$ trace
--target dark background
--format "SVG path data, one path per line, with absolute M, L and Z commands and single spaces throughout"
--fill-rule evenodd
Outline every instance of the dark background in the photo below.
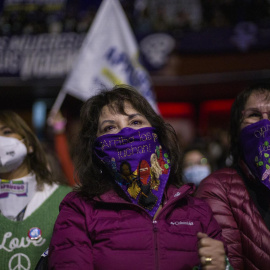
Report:
M 206 0 L 174 0 L 120 0 L 139 44 L 148 35 L 159 33 L 165 33 L 171 36 L 175 42 L 175 46 L 169 53 L 166 60 L 159 66 L 153 66 L 147 61 L 147 57 L 142 53 L 142 62 L 149 71 L 153 84 L 153 88 L 163 116 L 169 119 L 188 119 L 195 128 L 195 134 L 205 135 L 220 127 L 227 128 L 231 103 L 238 93 L 255 81 L 268 80 L 270 73 L 270 2 L 266 0 L 218 0 L 214 1 Z M 101 1 L 72 0 L 62 1 L 43 1 L 43 5 L 38 1 L 15 1 L 16 4 L 6 0 L 1 2 L 0 11 L 0 38 L 10 38 L 16 36 L 29 35 L 33 36 L 51 32 L 54 25 L 58 30 L 58 34 L 69 33 L 86 34 L 93 20 Z M 48 113 L 59 92 L 67 74 L 56 77 L 32 77 L 26 79 L 22 78 L 19 72 L 11 73 L 0 69 L 0 96 L 2 109 L 12 109 L 18 112 L 32 125 L 33 105 L 38 101 L 44 102 Z M 68 95 L 62 106 L 62 110 L 67 118 L 78 118 L 82 102 Z M 4 61 L 5 49 L 3 45 L 0 55 L 0 64 Z M 172 103 L 177 103 L 173 113 L 169 108 Z M 208 107 L 211 101 L 220 105 Z M 189 111 L 185 111 L 186 106 L 190 107 Z

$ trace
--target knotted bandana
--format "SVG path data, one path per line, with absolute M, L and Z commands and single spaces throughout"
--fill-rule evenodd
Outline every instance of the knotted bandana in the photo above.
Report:
M 270 128 L 270 121 L 266 119 L 260 121 L 253 124 L 248 125 L 247 127 L 243 128 L 240 134 L 240 141 L 241 149 L 243 154 L 243 158 L 253 175 L 257 178 L 266 186 L 270 189 Z
M 98 137 L 95 143 L 95 153 L 100 160 L 113 172 L 114 179 L 127 195 L 133 203 L 141 206 L 153 217 L 157 210 L 161 202 L 163 194 L 170 172 L 170 160 L 167 152 L 160 143 L 154 128 L 150 127 L 139 129 L 125 128 L 116 134 L 108 134 Z

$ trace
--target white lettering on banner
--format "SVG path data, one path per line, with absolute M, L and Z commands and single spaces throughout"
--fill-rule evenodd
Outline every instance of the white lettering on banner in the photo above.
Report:
M 7 49 L 12 50 L 21 51 L 21 52 L 29 50 L 34 51 L 32 50 L 38 51 L 42 50 L 61 49 L 79 49 L 86 34 L 68 33 L 63 33 L 61 34 L 42 34 L 30 36 L 31 35 L 12 36 L 9 41 Z
M 0 74 L 8 75 L 7 74 L 19 76 L 24 79 L 33 78 L 53 78 L 65 76 L 70 70 L 74 62 L 76 56 L 86 34 L 79 34 L 71 32 L 73 33 L 51 34 L 41 34 L 32 36 L 28 35 L 5 37 L 0 37 Z
M 44 53 L 46 52 L 40 53 L 38 52 L 30 55 L 24 56 L 26 57 L 22 60 L 21 73 L 21 77 L 25 79 L 33 77 L 46 78 L 58 77 L 63 76 L 70 70 L 74 60 L 78 53 L 73 51 L 67 50 L 58 50 L 51 53 Z
M 46 239 L 42 238 L 42 237 L 37 240 L 32 240 L 28 237 L 21 237 L 21 239 L 17 238 L 18 237 L 11 238 L 12 236 L 12 232 L 6 232 L 3 237 L 2 241 L 0 245 L 0 249 L 2 249 L 8 252 L 11 252 L 16 249 L 22 248 L 26 248 L 30 246 L 31 244 L 34 246 L 42 246 L 46 241 Z
M 4 51 L 6 52 L 0 50 L 0 73 L 6 73 L 15 74 L 19 72 L 20 62 L 19 52 L 8 51 Z
M 0 50 L 1 50 L 5 49 L 8 44 L 8 37 L 4 36 L 6 37 L 0 37 Z

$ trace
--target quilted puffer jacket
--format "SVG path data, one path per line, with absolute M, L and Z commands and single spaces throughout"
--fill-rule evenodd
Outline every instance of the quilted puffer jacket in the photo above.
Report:
M 227 168 L 216 171 L 202 181 L 197 191 L 196 196 L 205 199 L 212 209 L 215 218 L 222 227 L 222 235 L 227 245 L 228 251 L 228 256 L 231 264 L 235 270 L 265 270 L 270 269 L 270 232 L 264 222 L 261 215 L 250 196 L 243 180 L 235 169 Z
M 154 221 L 144 209 L 121 198 L 115 192 L 109 192 L 94 200 L 87 201 L 74 192 L 67 195 L 60 206 L 60 212 L 56 222 L 53 235 L 49 249 L 49 269 L 109 270 L 136 270 L 140 269 L 147 270 L 159 269 L 164 270 L 191 270 L 194 266 L 199 265 L 197 232 L 202 231 L 214 239 L 221 240 L 221 229 L 213 217 L 211 209 L 203 200 L 189 196 L 195 189 L 190 185 L 185 185 L 178 189 L 172 186 L 168 189 L 166 199 L 162 209 Z

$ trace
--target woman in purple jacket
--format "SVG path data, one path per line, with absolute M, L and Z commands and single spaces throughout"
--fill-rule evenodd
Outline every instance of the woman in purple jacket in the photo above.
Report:
M 222 235 L 227 245 L 230 261 L 235 270 L 265 270 L 270 268 L 270 154 L 270 83 L 255 83 L 240 93 L 236 98 L 231 110 L 231 125 L 230 129 L 231 143 L 231 153 L 233 160 L 232 168 L 225 168 L 218 170 L 210 175 L 201 182 L 197 192 L 197 196 L 206 200 L 212 209 L 215 217 L 222 228 Z
M 81 129 L 77 146 L 77 154 L 76 171 L 80 184 L 76 191 L 67 195 L 60 205 L 60 212 L 54 228 L 54 232 L 49 249 L 49 269 L 92 269 L 106 270 L 110 269 L 125 270 L 143 269 L 148 270 L 157 269 L 166 270 L 183 269 L 225 269 L 228 261 L 225 256 L 225 250 L 221 238 L 221 230 L 214 218 L 210 209 L 203 201 L 192 196 L 194 185 L 183 185 L 181 178 L 181 156 L 174 130 L 155 112 L 146 100 L 134 89 L 125 85 L 115 86 L 111 91 L 104 91 L 88 100 L 81 109 Z

